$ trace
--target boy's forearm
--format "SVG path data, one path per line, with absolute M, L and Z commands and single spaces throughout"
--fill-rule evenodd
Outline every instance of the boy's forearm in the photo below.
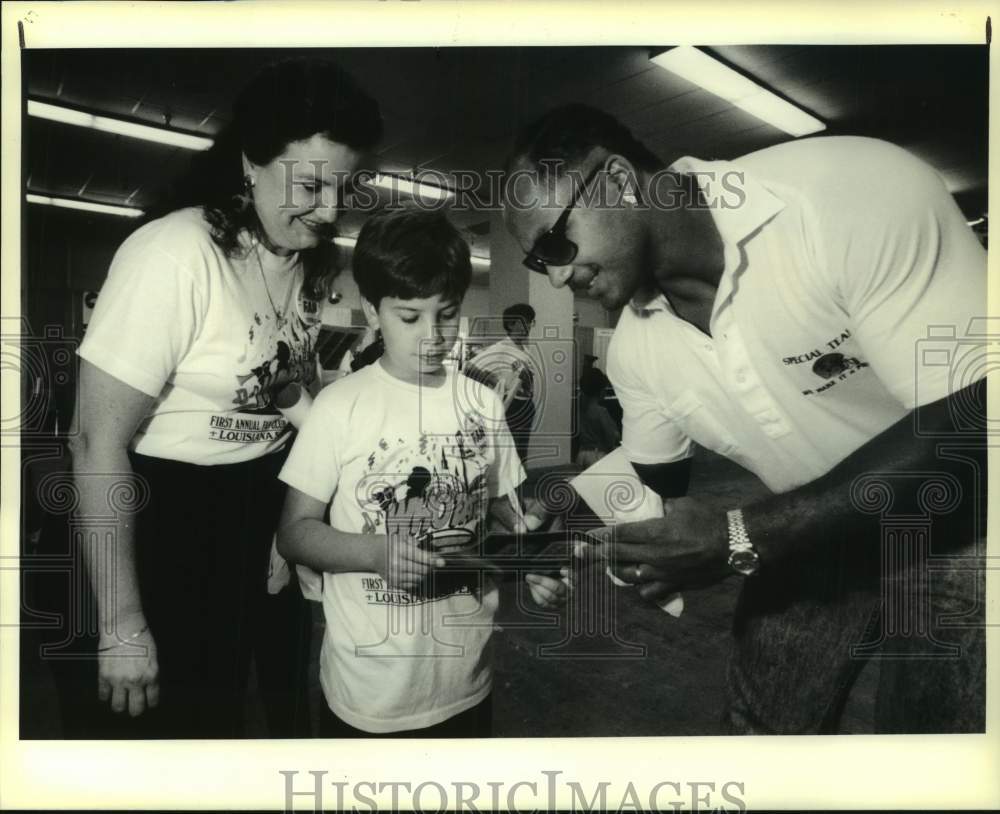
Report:
M 380 563 L 384 563 L 385 553 L 378 544 L 379 538 L 370 535 L 342 532 L 334 529 L 321 520 L 309 518 L 298 520 L 280 529 L 278 533 L 278 551 L 290 562 L 304 565 L 316 570 L 330 573 L 347 572 L 378 572 Z

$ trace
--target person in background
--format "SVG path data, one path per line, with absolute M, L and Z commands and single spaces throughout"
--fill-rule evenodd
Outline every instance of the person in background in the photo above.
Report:
M 615 423 L 620 436 L 622 425 L 622 411 L 614 392 L 613 386 L 604 371 L 597 365 L 598 357 L 588 353 L 584 358 L 583 369 L 581 373 L 581 379 L 588 369 L 592 371 L 602 380 L 602 393 L 600 401 Z
M 621 440 L 619 431 L 608 411 L 600 402 L 605 386 L 606 378 L 597 368 L 589 367 L 581 374 L 579 399 L 577 405 L 577 431 L 579 439 L 579 449 L 576 456 L 576 462 L 583 468 L 587 468 L 618 447 Z
M 875 731 L 891 733 L 984 732 L 985 716 L 984 580 L 986 472 L 985 254 L 938 174 L 911 154 L 887 142 L 855 137 L 806 138 L 774 146 L 728 162 L 683 157 L 669 164 L 650 152 L 615 117 L 589 106 L 571 105 L 551 111 L 521 131 L 506 168 L 521 173 L 504 216 L 531 270 L 547 274 L 553 286 L 584 292 L 608 310 L 623 309 L 608 352 L 608 373 L 624 410 L 623 451 L 642 479 L 665 499 L 664 518 L 619 526 L 597 552 L 646 599 L 657 600 L 683 588 L 710 585 L 732 575 L 743 580 L 728 676 L 727 727 L 735 734 L 782 734 L 834 732 L 848 692 L 868 653 L 882 654 Z M 734 460 L 757 475 L 775 494 L 753 502 L 686 495 L 694 442 Z M 934 568 L 920 554 L 920 533 L 886 537 L 885 517 L 926 517 Z M 945 328 L 952 338 L 924 354 L 925 343 Z M 902 635 L 926 624 L 923 635 Z M 909 613 L 893 620 L 894 607 Z
M 320 656 L 320 681 L 326 701 L 321 711 L 320 734 L 324 737 L 481 737 L 491 734 L 492 661 L 489 648 L 499 591 L 487 573 L 435 574 L 447 557 L 445 544 L 474 545 L 490 511 L 511 531 L 526 527 L 515 490 L 525 477 L 507 430 L 500 399 L 486 387 L 452 372 L 444 363 L 458 336 L 460 307 L 472 276 L 468 244 L 442 213 L 413 210 L 386 210 L 367 219 L 359 235 L 352 262 L 369 325 L 381 332 L 385 351 L 377 361 L 328 386 L 317 398 L 279 476 L 290 486 L 279 530 L 279 551 L 290 561 L 322 574 L 321 586 L 305 572 L 311 591 L 320 592 L 327 624 Z M 534 600 L 545 607 L 563 603 L 567 585 L 552 577 L 529 574 L 525 577 Z
M 585 354 L 583 360 L 581 378 L 589 372 L 593 372 L 601 379 L 602 387 L 610 387 L 610 381 L 604 373 L 596 364 L 598 357 L 592 354 Z
M 302 734 L 308 614 L 294 585 L 269 602 L 266 590 L 268 555 L 285 491 L 278 477 L 292 430 L 275 405 L 276 394 L 291 383 L 313 388 L 318 373 L 314 350 L 329 285 L 339 268 L 334 240 L 346 182 L 381 136 L 379 105 L 335 64 L 309 57 L 273 63 L 256 74 L 236 100 L 230 124 L 175 191 L 173 206 L 131 235 L 117 251 L 81 348 L 79 431 L 71 446 L 82 518 L 107 518 L 110 506 L 117 511 L 111 543 L 92 539 L 85 550 L 99 618 L 96 694 L 115 713 L 93 737 L 230 738 L 242 735 L 250 659 L 256 663 L 271 735 Z
M 534 394 L 535 372 L 535 363 L 526 348 L 527 341 L 535 321 L 535 310 L 527 303 L 518 303 L 510 306 L 504 310 L 502 320 L 507 337 L 479 351 L 466 365 L 463 372 L 468 376 L 491 386 L 497 393 L 503 402 L 508 425 L 522 463 L 526 463 L 535 416 Z

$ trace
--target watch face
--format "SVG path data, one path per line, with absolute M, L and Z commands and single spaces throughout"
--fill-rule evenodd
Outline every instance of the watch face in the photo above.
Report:
M 759 565 L 759 559 L 757 553 L 752 550 L 733 551 L 729 559 L 730 565 L 739 573 L 746 575 L 751 575 L 757 572 Z

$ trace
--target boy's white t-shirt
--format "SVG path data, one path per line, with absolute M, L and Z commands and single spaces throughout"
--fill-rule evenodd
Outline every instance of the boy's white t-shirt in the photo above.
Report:
M 133 437 L 132 448 L 140 454 L 204 465 L 235 463 L 254 459 L 282 448 L 289 438 L 288 424 L 271 401 L 280 388 L 291 382 L 311 383 L 316 377 L 315 346 L 320 329 L 321 303 L 302 292 L 303 270 L 297 254 L 278 256 L 247 240 L 239 257 L 230 257 L 212 239 L 211 229 L 198 208 L 181 209 L 140 228 L 122 244 L 115 256 L 79 352 L 81 357 L 115 378 L 157 400 Z M 276 318 L 275 307 L 282 313 L 283 324 Z
M 505 423 L 502 403 L 490 389 L 449 371 L 441 387 L 422 387 L 395 379 L 377 362 L 326 387 L 316 399 L 279 477 L 287 484 L 329 505 L 329 523 L 339 531 L 372 534 L 372 545 L 386 546 L 386 532 L 416 537 L 428 531 L 460 528 L 474 530 L 485 517 L 489 498 L 507 495 L 523 481 L 524 473 Z M 433 599 L 393 588 L 377 573 L 348 572 L 322 575 L 322 597 L 326 626 L 320 657 L 320 680 L 329 706 L 336 715 L 353 727 L 375 733 L 423 728 L 437 724 L 477 704 L 490 692 L 493 662 L 489 647 L 498 596 L 496 587 L 487 577 L 476 577 L 474 586 L 451 587 Z M 318 587 L 304 579 L 303 589 L 308 595 Z

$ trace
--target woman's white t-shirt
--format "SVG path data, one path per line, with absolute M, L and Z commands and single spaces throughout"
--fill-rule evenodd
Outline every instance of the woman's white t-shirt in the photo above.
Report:
M 199 464 L 229 464 L 253 459 L 280 449 L 288 440 L 290 427 L 272 403 L 274 395 L 289 382 L 311 383 L 316 377 L 315 346 L 320 326 L 321 302 L 304 295 L 302 265 L 297 255 L 277 256 L 247 238 L 238 257 L 230 257 L 213 241 L 210 227 L 197 207 L 179 210 L 140 228 L 122 244 L 115 256 L 79 352 L 82 358 L 124 383 L 157 399 L 133 438 L 132 448 L 140 454 Z

